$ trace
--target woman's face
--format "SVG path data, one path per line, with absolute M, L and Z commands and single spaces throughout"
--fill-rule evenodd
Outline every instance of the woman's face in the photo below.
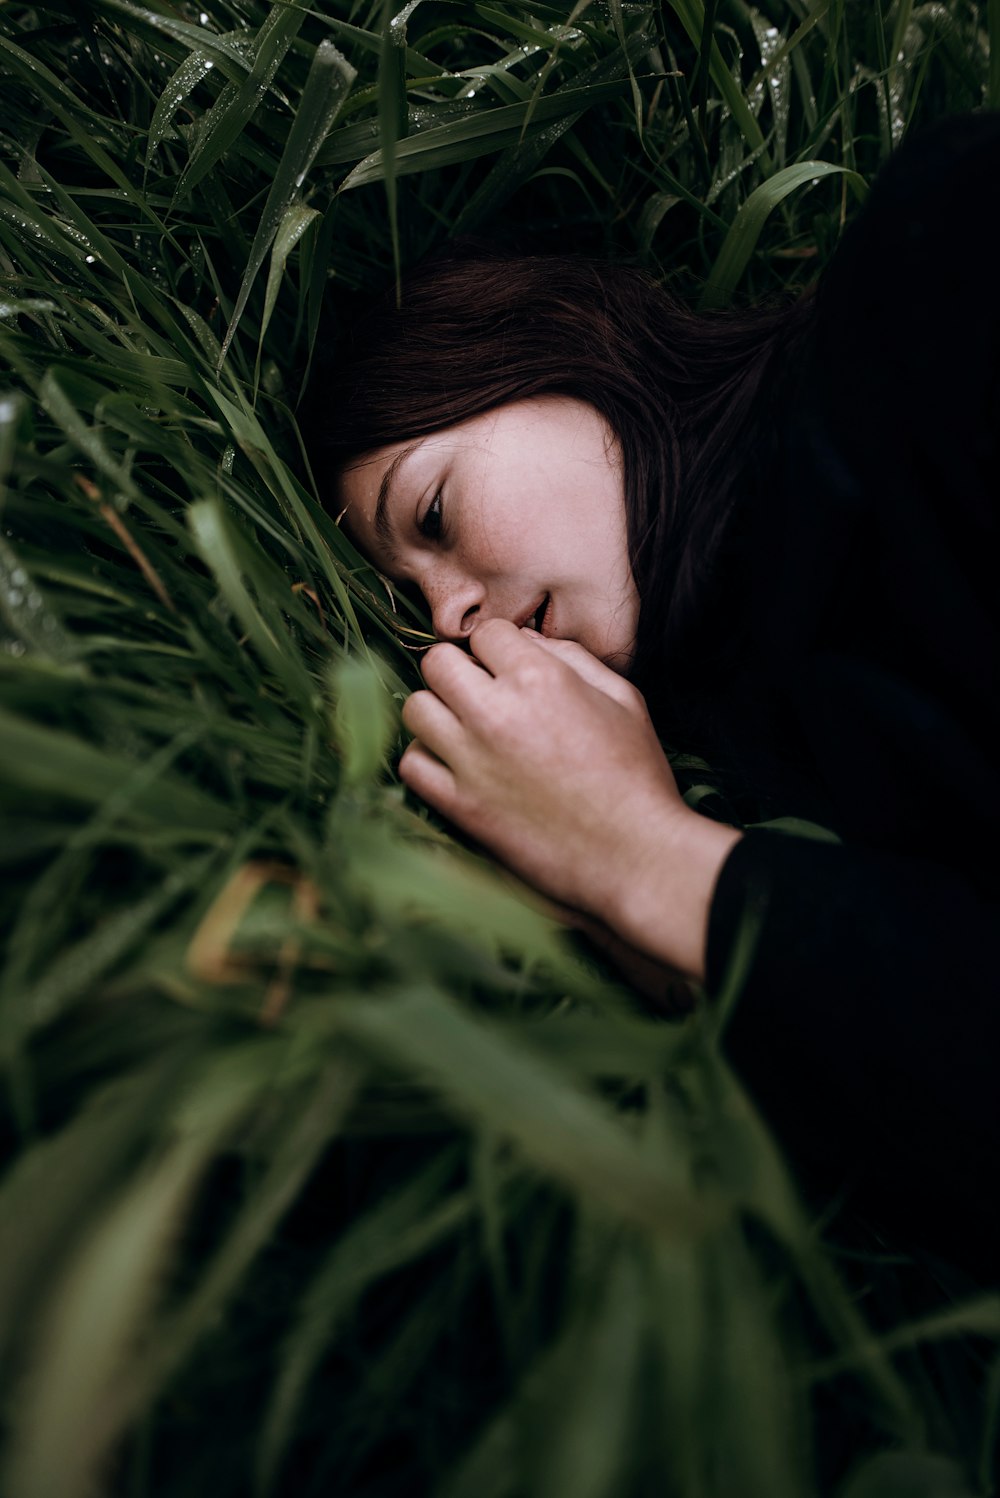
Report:
M 426 600 L 438 638 L 461 641 L 479 621 L 497 617 L 536 628 L 546 636 L 574 640 L 619 671 L 625 672 L 634 652 L 640 603 L 628 559 L 623 479 L 618 445 L 604 419 L 589 404 L 566 397 L 547 396 L 510 403 L 411 443 L 377 449 L 346 469 L 339 482 L 344 528 L 380 571 L 395 581 L 416 584 Z

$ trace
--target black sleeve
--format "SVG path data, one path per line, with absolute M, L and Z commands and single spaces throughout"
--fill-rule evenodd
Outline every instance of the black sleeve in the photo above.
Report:
M 996 1159 L 1000 1136 L 1000 913 L 995 899 L 961 875 L 931 863 L 758 829 L 749 831 L 729 856 L 719 880 L 711 912 L 706 987 L 718 994 L 743 920 L 757 925 L 757 943 L 726 1036 L 726 1048 L 794 1159 L 832 1187 L 852 1186 L 874 1220 L 958 1260 L 988 1260 L 1000 1242 L 1000 1193 Z
M 706 988 L 716 995 L 747 912 L 759 921 L 758 942 L 726 1034 L 726 1050 L 799 1168 L 834 1187 L 853 1184 L 871 1220 L 1000 1279 L 1000 1082 L 1000 857 L 998 490 L 1000 476 L 1000 306 L 992 260 L 1000 234 L 1000 115 L 949 120 L 898 153 L 841 246 L 821 287 L 814 354 L 792 424 L 783 512 L 775 532 L 787 555 L 770 589 L 773 618 L 765 654 L 818 779 L 838 811 L 839 845 L 752 829 L 736 847 L 721 872 L 709 919 Z

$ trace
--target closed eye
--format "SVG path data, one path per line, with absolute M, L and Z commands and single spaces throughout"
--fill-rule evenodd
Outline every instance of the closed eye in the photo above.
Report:
M 442 495 L 440 489 L 434 497 L 418 523 L 418 531 L 426 540 L 439 540 L 443 533 Z

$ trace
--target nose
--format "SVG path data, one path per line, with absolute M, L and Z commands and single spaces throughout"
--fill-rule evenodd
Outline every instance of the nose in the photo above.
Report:
M 443 640 L 462 640 L 468 636 L 477 620 L 485 599 L 485 590 L 479 582 L 471 577 L 444 570 L 436 570 L 417 580 L 430 610 L 435 634 Z

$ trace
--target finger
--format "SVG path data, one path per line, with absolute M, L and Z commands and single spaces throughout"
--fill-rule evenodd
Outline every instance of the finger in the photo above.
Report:
M 455 778 L 450 769 L 419 741 L 415 739 L 408 745 L 399 762 L 399 775 L 404 784 L 418 796 L 444 815 L 449 815 L 456 798 Z
M 460 718 L 475 704 L 490 678 L 487 672 L 470 656 L 453 644 L 441 643 L 431 647 L 425 654 L 421 668 L 424 679 L 430 689 Z
M 567 664 L 585 681 L 626 707 L 633 707 L 642 696 L 632 684 L 593 655 L 584 647 L 575 641 L 550 638 L 528 629 L 523 629 L 519 632 L 533 643 Z
M 530 651 L 531 645 L 527 639 L 522 637 L 524 632 L 511 622 L 500 618 L 485 620 L 474 628 L 469 638 L 470 647 L 474 655 L 494 676 L 525 660 L 525 651 Z
M 433 691 L 425 690 L 413 692 L 404 704 L 401 716 L 404 725 L 411 734 L 429 748 L 439 759 L 450 763 L 462 733 L 461 723 L 454 713 Z

